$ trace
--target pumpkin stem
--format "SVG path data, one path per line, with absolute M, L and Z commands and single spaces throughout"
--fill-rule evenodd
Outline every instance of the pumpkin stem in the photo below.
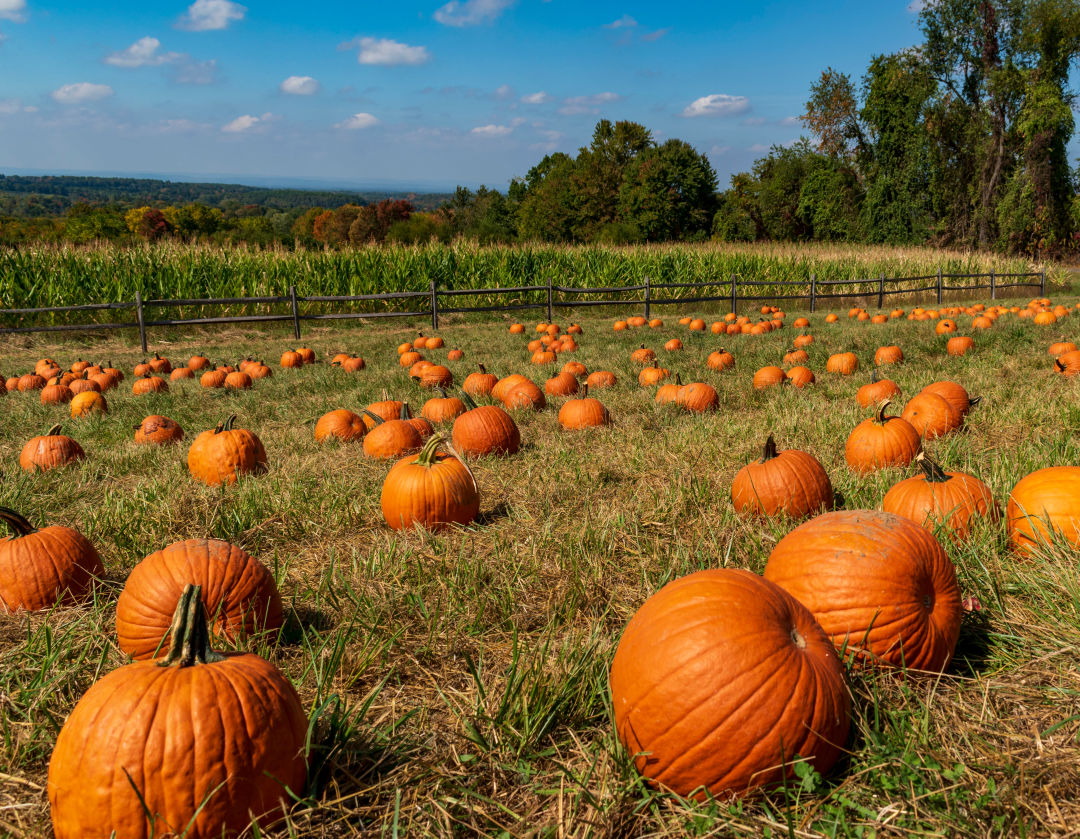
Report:
M 982 401 L 983 397 L 977 396 L 969 399 L 969 410 L 975 406 Z
M 210 649 L 210 641 L 203 602 L 201 596 L 201 586 L 189 584 L 185 586 L 176 607 L 170 628 L 170 644 L 169 651 L 165 658 L 159 662 L 159 666 L 170 666 L 187 667 L 224 661 L 226 657 Z
M 59 435 L 61 432 L 61 424 L 55 424 L 46 431 L 44 435 L 45 437 Z
M 875 366 L 872 371 L 871 380 L 872 383 L 876 383 L 880 380 L 879 377 L 878 370 Z
M 677 387 L 682 387 L 681 376 L 679 373 L 676 373 L 674 382 Z
M 876 418 L 877 422 L 884 425 L 890 417 L 886 417 L 885 412 L 887 408 L 891 403 L 892 400 L 884 400 L 881 404 L 877 413 Z
M 474 399 L 466 392 L 463 389 L 461 392 L 462 396 L 462 400 L 468 409 L 472 410 L 478 407 L 478 406 Z
M 232 431 L 234 422 L 238 418 L 235 414 L 230 416 L 227 420 L 215 427 L 214 433 L 218 434 L 224 431 Z
M 481 374 L 485 374 L 488 372 L 487 371 L 484 364 L 482 363 L 478 363 L 478 367 Z
M 372 419 L 376 426 L 384 423 L 385 421 L 383 418 L 375 414 L 369 410 L 365 408 L 363 410 L 363 414 Z
M 436 463 L 437 447 L 445 442 L 445 438 L 441 435 L 436 434 L 429 438 L 415 461 L 416 464 L 429 468 Z
M 1060 359 L 1056 359 L 1054 363 L 1056 368 L 1061 372 L 1065 371 L 1066 367 Z
M 447 392 L 445 388 L 441 386 L 436 386 L 435 389 L 443 399 L 449 398 Z
M 927 482 L 932 483 L 944 483 L 950 480 L 950 476 L 946 474 L 942 467 L 925 454 L 925 452 L 920 451 L 914 459 L 919 465 L 923 471 Z
M 403 402 L 400 414 L 400 419 L 404 420 L 408 420 L 412 418 L 411 412 L 409 406 L 407 402 Z
M 17 538 L 29 535 L 38 531 L 28 520 L 12 509 L 5 507 L 0 507 L 0 521 L 3 521 L 13 532 L 13 538 Z
M 584 399 L 588 398 L 588 386 L 587 381 L 582 387 L 582 395 L 580 398 Z
M 778 455 L 776 444 L 773 436 L 771 432 L 763 447 L 763 454 L 760 462 L 765 463 L 777 457 Z

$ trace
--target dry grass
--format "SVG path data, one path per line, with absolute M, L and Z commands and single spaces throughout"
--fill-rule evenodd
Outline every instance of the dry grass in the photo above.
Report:
M 891 674 L 853 673 L 856 719 L 847 761 L 827 779 L 810 772 L 795 785 L 744 801 L 692 804 L 646 789 L 611 732 L 606 678 L 621 629 L 647 596 L 670 579 L 707 566 L 761 568 L 789 522 L 749 523 L 735 518 L 727 498 L 732 477 L 756 453 L 766 432 L 821 459 L 849 508 L 876 507 L 900 469 L 857 478 L 843 464 L 843 440 L 862 414 L 852 398 L 878 344 L 900 343 L 907 360 L 889 373 L 909 396 L 934 379 L 951 377 L 985 398 L 962 432 L 930 444 L 934 457 L 984 478 L 1002 504 L 1018 478 L 1045 465 L 1079 462 L 1077 380 L 1054 375 L 1046 345 L 1075 335 L 1072 319 L 1046 330 L 1009 319 L 977 337 L 977 350 L 962 359 L 947 358 L 928 324 L 824 325 L 822 311 L 812 318 L 811 365 L 820 381 L 812 390 L 752 391 L 751 371 L 781 358 L 793 331 L 724 340 L 738 360 L 736 372 L 716 375 L 703 364 L 718 338 L 686 335 L 673 314 L 660 332 L 612 334 L 608 318 L 587 320 L 577 357 L 591 369 L 613 369 L 621 384 L 602 396 L 617 422 L 612 428 L 574 435 L 560 430 L 553 410 L 518 417 L 526 447 L 512 458 L 481 461 L 476 470 L 484 502 L 478 525 L 438 535 L 393 533 L 383 526 L 377 496 L 387 465 L 366 460 L 356 447 L 315 445 L 309 422 L 327 409 L 365 405 L 387 392 L 419 404 L 424 397 L 397 366 L 394 347 L 412 332 L 405 328 L 319 329 L 304 339 L 323 359 L 343 349 L 363 354 L 370 369 L 351 376 L 322 363 L 291 375 L 281 370 L 248 394 L 209 393 L 189 384 L 149 399 L 114 390 L 106 418 L 64 423 L 89 453 L 88 462 L 61 473 L 25 475 L 16 468 L 18 449 L 62 412 L 22 393 L 0 400 L 0 500 L 34 519 L 76 526 L 98 546 L 110 575 L 93 603 L 44 615 L 0 617 L 0 793 L 0 834 L 47 836 L 48 814 L 43 788 L 50 748 L 66 714 L 94 679 L 124 663 L 113 633 L 114 605 L 128 569 L 150 552 L 179 539 L 211 535 L 238 543 L 273 568 L 291 612 L 280 642 L 263 650 L 293 680 L 315 722 L 312 789 L 274 836 L 398 835 L 611 836 L 1080 836 L 1080 576 L 1075 551 L 1062 548 L 1024 564 L 1008 555 L 1001 532 L 987 527 L 954 558 L 964 592 L 977 595 L 986 608 L 966 622 L 956 660 L 943 678 L 902 680 Z M 265 441 L 271 471 L 223 491 L 198 487 L 186 474 L 185 449 L 150 452 L 131 443 L 131 427 L 149 412 L 173 416 L 191 436 L 233 412 Z M 722 410 L 705 418 L 659 409 L 637 384 L 629 352 L 642 340 L 659 351 L 665 366 L 718 387 Z M 466 358 L 450 365 L 459 381 L 481 360 L 500 374 L 527 368 L 527 354 L 501 323 L 446 326 L 440 334 Z M 153 347 L 176 361 L 202 351 L 216 359 L 258 355 L 274 360 L 295 342 L 279 333 L 234 331 L 186 337 Z M 29 369 L 39 356 L 109 358 L 129 371 L 141 355 L 121 339 L 83 343 L 19 339 L 0 344 L 0 371 Z M 824 375 L 824 358 L 840 348 L 856 350 L 864 369 L 848 380 Z M 687 344 L 678 355 L 659 348 L 675 334 Z

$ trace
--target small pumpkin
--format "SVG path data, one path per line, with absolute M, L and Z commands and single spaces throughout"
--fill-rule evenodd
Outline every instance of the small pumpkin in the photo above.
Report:
M 775 386 L 781 385 L 787 382 L 787 376 L 780 366 L 771 365 L 758 369 L 753 376 L 753 387 L 756 389 L 763 389 Z
M 658 362 L 654 359 L 651 365 L 644 368 L 639 374 L 639 383 L 642 387 L 646 387 L 656 385 L 661 381 L 669 376 L 670 372 L 666 369 L 660 367 Z
M 440 436 L 432 436 L 418 454 L 401 460 L 392 467 L 384 480 L 381 493 L 381 507 L 387 525 L 396 530 L 407 530 L 417 525 L 433 531 L 454 524 L 466 525 L 475 520 L 479 512 L 480 499 L 478 487 L 468 466 L 456 457 L 438 449 L 446 441 Z
M 422 416 L 434 424 L 452 422 L 467 410 L 463 401 L 456 397 L 452 397 L 447 394 L 446 390 L 440 387 L 436 389 L 440 395 L 426 401 L 421 410 Z
M 878 348 L 875 352 L 874 363 L 877 366 L 902 363 L 904 357 L 901 348 L 895 345 L 887 345 Z
M 41 404 L 67 404 L 72 400 L 75 394 L 67 385 L 58 383 L 49 385 L 40 391 L 40 400 Z
M 794 349 L 785 353 L 782 360 L 784 364 L 793 365 L 797 365 L 809 361 L 809 354 L 803 349 Z
M 379 420 L 388 421 L 401 418 L 405 409 L 404 403 L 399 400 L 384 400 L 370 404 L 364 409 L 362 418 L 369 431 L 377 425 Z
M 280 366 L 284 369 L 294 369 L 302 367 L 304 363 L 303 358 L 299 353 L 291 350 L 283 353 L 280 360 Z
M 172 368 L 171 364 L 167 358 L 163 358 L 156 352 L 153 359 L 149 363 L 150 370 L 155 373 L 163 374 L 172 372 Z
M 588 375 L 588 370 L 585 365 L 578 361 L 570 360 L 562 367 L 561 372 L 568 373 L 578 379 L 586 379 Z
M 332 438 L 344 442 L 351 442 L 362 439 L 367 432 L 367 426 L 359 415 L 349 409 L 337 409 L 328 412 L 319 418 L 314 428 L 314 437 L 317 442 L 323 442 Z
M 1080 350 L 1072 350 L 1064 353 L 1055 359 L 1054 366 L 1055 371 L 1067 377 L 1070 377 L 1080 372 Z
M 479 371 L 469 374 L 463 382 L 462 389 L 465 393 L 473 397 L 488 396 L 492 394 L 493 389 L 498 381 L 498 377 L 488 372 L 483 364 L 478 364 Z
M 607 408 L 597 399 L 588 396 L 588 385 L 585 386 L 581 397 L 567 400 L 560 409 L 558 419 L 563 428 L 574 430 L 584 428 L 611 425 L 611 419 Z
M 399 355 L 399 365 L 405 368 L 410 368 L 419 361 L 423 360 L 423 356 L 419 352 L 413 351 L 409 351 Z
M 26 443 L 21 451 L 19 460 L 21 468 L 25 471 L 45 471 L 70 464 L 85 458 L 85 452 L 76 440 L 60 433 L 62 427 L 58 424 L 52 427 L 43 435 L 33 437 Z
M 99 391 L 91 390 L 86 390 L 75 394 L 69 404 L 71 418 L 77 418 L 93 414 L 102 415 L 108 413 L 108 405 L 106 399 Z
M 958 412 L 963 419 L 971 409 L 981 401 L 981 397 L 971 398 L 965 388 L 956 382 L 948 381 L 938 381 L 924 387 L 921 393 L 930 393 L 940 396 Z
M 598 370 L 589 374 L 586 380 L 586 384 L 591 388 L 596 389 L 601 389 L 613 387 L 617 384 L 617 378 L 613 372 L 604 370 Z
M 453 384 L 453 374 L 446 366 L 432 364 L 421 371 L 417 377 L 415 377 L 421 387 L 431 389 L 439 387 L 444 388 L 450 388 Z
M 210 366 L 210 361 L 207 357 L 199 355 L 193 355 L 188 361 L 186 366 L 194 372 L 200 371 Z
M 973 520 L 979 516 L 995 522 L 1000 516 L 1000 511 L 988 486 L 976 477 L 962 472 L 946 472 L 923 451 L 914 460 L 920 466 L 922 474 L 902 480 L 892 486 L 883 498 L 882 509 L 908 519 L 932 532 L 939 526 L 944 527 L 957 542 L 965 542 L 970 538 Z
M 673 382 L 662 384 L 658 387 L 654 401 L 658 405 L 674 404 L 682 387 L 681 375 L 677 373 Z
M 869 408 L 875 406 L 884 401 L 893 399 L 901 394 L 901 388 L 891 379 L 881 379 L 876 368 L 872 371 L 871 382 L 860 387 L 856 394 L 856 401 L 862 408 Z
M 193 379 L 195 375 L 194 371 L 187 367 L 179 367 L 173 369 L 170 374 L 170 381 L 175 381 L 189 379 Z
M 681 340 L 677 338 L 673 338 L 665 343 L 664 348 L 666 351 L 671 352 L 679 351 L 683 349 L 683 344 Z
M 815 374 L 807 366 L 797 365 L 789 369 L 786 373 L 786 378 L 788 383 L 797 388 L 804 388 L 816 382 Z
M 850 375 L 857 371 L 858 367 L 858 360 L 856 356 L 853 352 L 846 352 L 831 355 L 828 359 L 826 365 L 826 371 L 830 373 L 835 373 L 841 375 Z
M 761 515 L 771 517 L 783 514 L 793 518 L 802 518 L 833 507 L 833 491 L 829 477 L 821 463 L 810 454 L 796 449 L 778 451 L 771 433 L 764 446 L 761 459 L 747 464 L 736 475 L 732 483 L 731 496 L 736 513 L 742 516 Z
M 804 348 L 813 344 L 815 338 L 810 334 L 804 334 L 796 337 L 793 341 L 793 346 L 796 348 Z
M 36 373 L 29 373 L 19 377 L 17 387 L 20 392 L 24 392 L 37 390 L 39 391 L 45 388 L 47 384 L 47 379 Z
M 719 408 L 719 399 L 717 391 L 711 385 L 701 382 L 692 382 L 678 389 L 676 396 L 676 403 L 684 409 L 692 413 L 704 413 L 714 411 Z
M 406 418 L 384 420 L 368 411 L 364 413 L 375 423 L 365 436 L 363 444 L 364 452 L 367 457 L 380 459 L 397 458 L 422 448 L 423 442 L 420 431 Z M 402 412 L 404 417 L 408 417 L 407 410 L 403 405 Z
M 223 388 L 225 384 L 228 374 L 216 369 L 209 369 L 200 376 L 200 383 L 201 387 L 210 389 Z
M 96 580 L 104 576 L 104 568 L 96 549 L 82 534 L 72 528 L 54 525 L 38 529 L 16 511 L 0 506 L 0 521 L 7 525 L 13 535 L 0 541 L 0 612 L 33 611 L 48 609 L 59 603 L 75 603 L 82 599 Z
M 570 373 L 560 373 L 545 382 L 544 390 L 545 394 L 558 397 L 571 396 L 578 392 L 578 382 L 576 377 Z
M 949 339 L 946 345 L 946 350 L 949 356 L 961 356 L 965 354 L 974 347 L 974 340 L 967 336 L 954 336 Z
M 459 361 L 463 359 L 464 355 L 463 351 L 459 349 L 453 349 L 448 352 L 447 357 L 449 361 Z
M 155 393 L 163 393 L 169 391 L 168 382 L 164 379 L 147 372 L 143 377 L 136 379 L 133 385 L 133 394 L 140 395 Z
M 846 441 L 845 458 L 850 468 L 858 474 L 864 474 L 889 466 L 905 466 L 912 461 L 921 448 L 921 438 L 918 431 L 905 420 L 897 416 L 887 416 L 885 412 L 890 403 L 888 400 L 881 404 L 876 416 L 862 421 L 853 430 Z
M 546 399 L 543 391 L 533 382 L 526 378 L 522 377 L 523 380 L 518 382 L 504 392 L 502 399 L 504 406 L 508 408 L 521 408 L 540 412 L 546 405 Z
M 358 372 L 366 368 L 366 362 L 362 357 L 356 356 L 352 356 L 342 361 L 341 366 L 342 370 L 349 373 Z
M 452 431 L 452 440 L 454 448 L 464 456 L 505 455 L 517 453 L 520 446 L 520 432 L 512 417 L 502 408 L 490 405 L 478 407 L 467 394 L 464 401 L 468 409 L 454 420 Z
M 241 475 L 254 474 L 266 469 L 267 461 L 266 452 L 258 436 L 245 429 L 233 428 L 237 416 L 233 415 L 213 429 L 200 433 L 193 442 L 188 453 L 188 467 L 192 476 L 210 486 L 235 483 Z
M 70 383 L 69 387 L 74 395 L 89 391 L 102 392 L 99 384 L 91 380 L 83 379 L 78 379 Z
M 907 402 L 901 417 L 910 423 L 924 439 L 934 439 L 957 429 L 963 422 L 963 415 L 948 401 L 935 393 L 924 390 Z
M 735 359 L 731 353 L 723 349 L 719 349 L 709 354 L 706 361 L 707 366 L 711 369 L 719 371 L 729 369 L 733 369 L 735 365 Z
M 137 444 L 174 444 L 183 440 L 184 434 L 182 427 L 172 419 L 161 415 L 149 415 L 136 428 L 134 440 Z
M 225 381 L 225 387 L 232 389 L 250 389 L 253 385 L 252 377 L 246 372 L 237 370 L 227 375 Z
M 642 344 L 638 349 L 634 350 L 631 354 L 631 360 L 636 363 L 643 365 L 648 365 L 652 364 L 656 357 L 655 352 Z

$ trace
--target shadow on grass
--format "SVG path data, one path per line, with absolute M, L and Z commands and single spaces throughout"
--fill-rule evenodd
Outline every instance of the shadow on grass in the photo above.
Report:
M 993 648 L 990 638 L 990 622 L 988 616 L 980 612 L 966 612 L 962 620 L 958 642 L 951 666 L 952 670 L 962 675 L 976 676 L 984 672 L 993 653 Z
M 333 628 L 335 621 L 329 613 L 323 610 L 299 606 L 288 610 L 279 637 L 279 643 L 288 646 L 293 646 L 300 643 L 306 632 L 310 631 L 319 632 L 324 632 Z
M 502 519 L 508 518 L 512 512 L 512 508 L 506 502 L 500 502 L 488 510 L 481 512 L 475 521 L 476 525 L 485 526 Z

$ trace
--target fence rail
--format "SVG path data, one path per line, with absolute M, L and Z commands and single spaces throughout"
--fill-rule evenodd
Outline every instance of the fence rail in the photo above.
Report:
M 896 278 L 879 277 L 848 280 L 819 280 L 811 274 L 808 294 L 740 294 L 739 289 L 781 289 L 807 286 L 803 282 L 743 280 L 734 275 L 721 282 L 652 283 L 647 276 L 643 285 L 591 288 L 553 285 L 549 277 L 546 284 L 503 288 L 439 289 L 433 280 L 428 290 L 352 295 L 299 296 L 291 285 L 288 295 L 278 296 L 143 300 L 139 291 L 131 301 L 39 308 L 0 309 L 0 322 L 7 322 L 20 316 L 135 309 L 135 322 L 0 326 L 0 334 L 138 329 L 143 352 L 147 351 L 149 328 L 238 323 L 292 322 L 295 338 L 300 339 L 302 321 L 397 318 L 430 318 L 433 329 L 439 327 L 439 315 L 544 309 L 549 320 L 553 320 L 555 310 L 597 306 L 641 306 L 646 319 L 651 316 L 651 306 L 714 302 L 728 303 L 736 314 L 740 302 L 807 300 L 812 313 L 820 300 L 853 299 L 877 299 L 877 308 L 883 308 L 887 296 L 929 294 L 941 305 L 943 293 L 989 290 L 991 300 L 1003 289 L 1038 287 L 1040 295 L 1046 294 L 1046 269 L 1028 273 L 942 274 Z M 221 306 L 231 305 L 288 306 L 288 312 L 210 317 L 146 319 L 146 309 Z M 301 312 L 301 304 L 334 304 L 367 303 L 378 301 L 409 301 L 409 311 L 371 311 Z M 467 306 L 440 306 L 440 298 L 540 294 L 544 300 L 529 302 L 518 299 L 495 305 Z M 653 292 L 689 289 L 719 289 L 728 286 L 725 294 L 655 297 Z M 598 300 L 579 299 L 587 295 L 628 295 L 641 293 L 640 297 L 605 298 Z M 968 285 L 949 285 L 946 280 L 976 280 Z M 934 280 L 932 285 L 903 285 Z M 841 286 L 852 287 L 850 291 L 834 291 Z M 426 308 L 416 304 L 426 300 Z

